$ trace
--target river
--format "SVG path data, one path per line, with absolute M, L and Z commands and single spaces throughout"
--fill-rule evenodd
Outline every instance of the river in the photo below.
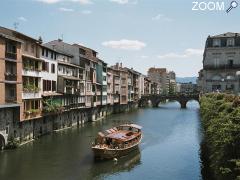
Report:
M 46 136 L 26 145 L 22 146 L 16 150 L 12 150 L 0 152 L 0 179 L 3 180 L 87 180 L 96 179 L 119 180 L 132 180 L 136 179 L 157 180 L 201 180 L 201 161 L 200 157 L 201 127 L 199 113 L 199 106 L 197 102 L 193 101 L 188 103 L 187 109 L 180 109 L 180 105 L 176 102 L 163 104 L 158 108 L 139 109 L 138 111 L 123 114 L 113 115 L 103 120 L 92 123 L 88 123 L 78 128 L 73 128 Z M 94 161 L 91 149 L 91 144 L 97 132 L 126 122 L 127 120 L 143 126 L 144 137 L 140 147 L 140 151 L 132 153 L 128 156 L 121 158 L 116 162 L 111 160 L 98 162 Z

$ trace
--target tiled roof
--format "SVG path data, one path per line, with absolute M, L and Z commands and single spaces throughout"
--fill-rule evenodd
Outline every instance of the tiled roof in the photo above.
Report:
M 240 36 L 240 33 L 226 32 L 228 33 L 218 34 L 220 35 L 209 36 L 212 38 L 218 38 L 227 37 L 231 37 Z

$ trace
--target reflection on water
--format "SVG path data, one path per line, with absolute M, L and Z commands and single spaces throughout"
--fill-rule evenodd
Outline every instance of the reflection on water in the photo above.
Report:
M 112 161 L 114 160 L 99 161 L 95 161 L 95 165 L 92 168 L 92 170 L 90 174 L 92 176 L 88 179 L 103 179 L 110 175 L 119 173 L 124 172 L 129 172 L 139 165 L 141 164 L 141 154 L 139 150 L 139 149 L 131 153 L 127 156 L 118 158 L 117 162 Z M 110 167 L 108 170 L 105 166 Z
M 199 153 L 200 151 L 201 133 L 198 110 L 199 106 L 196 102 L 190 102 L 187 109 L 180 109 L 180 105 L 174 101 L 156 108 L 141 109 L 135 112 L 111 116 L 108 118 L 98 122 L 85 124 L 84 127 L 70 129 L 52 135 L 46 136 L 14 151 L 7 151 L 0 153 L 0 179 L 9 180 L 33 180 L 50 180 L 54 179 L 63 180 L 107 179 L 111 180 L 124 179 L 124 180 L 141 179 L 156 180 L 154 179 L 171 180 L 192 180 L 201 179 L 201 162 Z M 124 123 L 129 121 L 143 126 L 143 140 L 138 151 L 132 153 L 128 156 L 124 157 L 118 159 L 117 163 L 111 160 L 98 162 L 95 161 L 91 149 L 91 144 L 98 132 Z

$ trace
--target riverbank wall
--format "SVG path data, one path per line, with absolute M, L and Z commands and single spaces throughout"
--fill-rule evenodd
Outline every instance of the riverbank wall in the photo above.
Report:
M 201 97 L 200 104 L 201 117 L 202 121 L 204 136 L 204 140 L 205 148 L 201 150 L 206 156 L 208 163 L 208 167 L 213 175 L 214 179 L 221 180 L 233 180 L 240 179 L 240 97 L 232 95 L 226 94 L 208 94 Z
M 0 121 L 4 124 L 0 125 L 0 145 L 1 149 L 7 145 L 11 141 L 17 142 L 18 145 L 27 144 L 25 143 L 30 142 L 35 139 L 39 138 L 44 135 L 63 130 L 76 126 L 79 126 L 83 124 L 88 122 L 92 122 L 100 120 L 110 115 L 115 114 L 127 112 L 135 110 L 138 108 L 138 103 L 134 102 L 131 102 L 127 104 L 120 104 L 100 106 L 92 108 L 85 108 L 73 109 L 59 113 L 46 114 L 41 117 L 34 119 L 28 121 L 20 122 L 16 120 L 17 112 L 13 109 L 7 109 L 1 110 L 5 112 L 0 112 L 1 117 L 0 118 L 5 121 Z M 8 129 L 4 128 L 1 129 L 1 127 L 5 127 L 5 123 L 7 125 Z

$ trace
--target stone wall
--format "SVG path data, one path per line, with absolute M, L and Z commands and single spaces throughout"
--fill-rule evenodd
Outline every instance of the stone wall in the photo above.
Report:
M 97 121 L 110 115 L 116 113 L 121 113 L 130 111 L 134 110 L 138 108 L 138 103 L 130 103 L 125 105 L 116 105 L 112 106 L 110 105 L 102 106 L 94 108 L 86 108 L 78 109 L 67 111 L 61 113 L 51 114 L 46 115 L 40 118 L 21 122 L 16 120 L 15 116 L 19 115 L 19 110 L 13 109 L 0 109 L 0 132 L 5 138 L 6 145 L 9 137 L 14 137 L 21 144 L 25 143 L 38 138 L 44 135 L 52 133 L 52 132 L 61 130 L 75 126 L 78 126 L 87 122 Z M 7 128 L 7 133 L 6 131 Z

